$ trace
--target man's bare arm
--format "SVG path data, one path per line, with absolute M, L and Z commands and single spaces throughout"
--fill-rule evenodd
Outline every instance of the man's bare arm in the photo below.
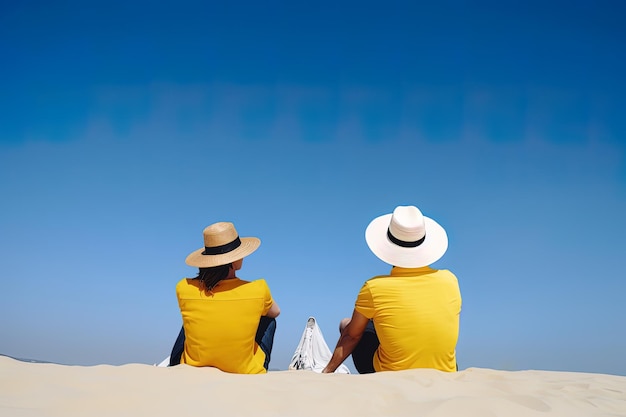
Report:
M 353 312 L 352 318 L 348 324 L 343 330 L 335 348 L 331 359 L 322 372 L 323 373 L 333 373 L 352 352 L 360 340 L 368 323 L 369 319 L 355 310 Z

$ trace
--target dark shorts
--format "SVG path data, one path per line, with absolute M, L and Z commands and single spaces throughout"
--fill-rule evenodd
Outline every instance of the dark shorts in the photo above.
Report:
M 352 357 L 355 367 L 360 374 L 373 373 L 375 372 L 373 365 L 373 357 L 380 344 L 372 320 L 370 320 L 367 325 L 361 339 L 355 348 L 352 353 Z

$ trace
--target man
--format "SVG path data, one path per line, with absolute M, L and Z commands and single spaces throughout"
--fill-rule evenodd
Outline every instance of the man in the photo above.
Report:
M 351 354 L 358 373 L 366 373 L 417 368 L 431 368 L 449 372 L 457 371 L 455 348 L 458 338 L 461 297 L 457 279 L 451 271 L 432 269 L 429 265 L 441 258 L 447 249 L 448 241 L 446 232 L 437 222 L 423 215 L 416 206 L 398 206 L 393 212 L 376 218 L 368 226 L 365 233 L 366 241 L 371 251 L 384 262 L 392 265 L 391 274 L 382 276 L 377 276 L 365 282 L 358 295 L 351 319 L 343 319 L 340 325 L 341 334 L 331 359 L 322 372 L 331 373 Z

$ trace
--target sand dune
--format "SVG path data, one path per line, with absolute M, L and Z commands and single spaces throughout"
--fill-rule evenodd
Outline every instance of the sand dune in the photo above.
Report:
M 232 375 L 210 368 L 195 368 L 184 365 L 168 368 L 139 364 L 117 366 L 103 365 L 86 367 L 22 362 L 6 357 L 0 357 L 0 416 L 14 417 L 33 416 L 254 416 L 477 416 L 564 416 L 626 416 L 626 377 L 600 374 L 540 371 L 519 371 L 515 372 L 473 368 L 450 374 L 432 370 L 415 370 L 364 375 L 324 375 L 306 371 L 276 371 L 263 375 Z

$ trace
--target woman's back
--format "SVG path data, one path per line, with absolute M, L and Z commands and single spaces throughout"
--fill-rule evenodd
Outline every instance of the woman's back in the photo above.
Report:
M 264 366 L 265 354 L 259 347 L 255 340 L 260 317 L 266 315 L 273 303 L 270 291 L 264 279 L 249 282 L 236 278 L 223 280 L 210 291 L 206 291 L 198 279 L 185 278 L 178 283 L 176 289 L 178 301 L 183 320 L 183 325 L 186 337 L 185 348 L 180 362 L 195 366 L 215 366 L 225 372 L 250 374 L 267 372 Z

